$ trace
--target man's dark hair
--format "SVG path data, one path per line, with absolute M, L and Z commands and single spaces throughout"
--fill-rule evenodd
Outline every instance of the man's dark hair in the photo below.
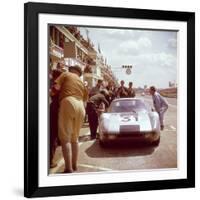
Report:
M 151 85 L 150 90 L 155 91 L 156 91 L 156 90 L 155 86 L 152 86 Z
M 81 67 L 80 67 L 77 65 L 69 67 L 69 70 L 70 72 L 74 70 L 78 72 L 80 75 L 81 77 L 82 75 L 82 71 Z
M 101 91 L 100 89 L 100 93 L 104 95 L 105 97 L 110 95 L 109 94 L 109 93 L 106 89 L 102 89 Z
M 100 84 L 104 81 L 102 79 L 98 79 L 97 83 Z

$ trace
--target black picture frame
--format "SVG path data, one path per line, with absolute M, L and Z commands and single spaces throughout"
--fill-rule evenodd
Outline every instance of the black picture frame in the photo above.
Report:
M 49 196 L 72 195 L 90 194 L 101 193 L 122 192 L 135 191 L 154 190 L 195 187 L 195 13 L 191 12 L 164 11 L 158 10 L 151 10 L 122 8 L 100 7 L 91 6 L 71 5 L 40 3 L 34 3 L 31 2 L 24 4 L 24 193 L 25 197 L 40 197 Z M 39 112 L 38 99 L 39 95 L 38 90 L 39 83 L 38 76 L 38 17 L 39 13 L 60 14 L 65 15 L 65 14 L 85 16 L 117 17 L 124 18 L 129 18 L 177 21 L 186 22 L 187 24 L 187 179 L 164 180 L 133 182 L 127 182 L 84 185 L 65 186 L 47 187 L 39 187 L 38 178 L 39 169 L 38 164 L 38 152 L 39 154 L 38 137 L 39 133 L 38 128 L 38 116 Z

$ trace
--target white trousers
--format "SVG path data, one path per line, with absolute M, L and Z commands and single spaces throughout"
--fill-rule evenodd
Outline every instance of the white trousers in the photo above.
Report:
M 160 124 L 162 126 L 164 126 L 164 115 L 168 108 L 167 107 L 163 107 L 158 113 L 159 114 Z

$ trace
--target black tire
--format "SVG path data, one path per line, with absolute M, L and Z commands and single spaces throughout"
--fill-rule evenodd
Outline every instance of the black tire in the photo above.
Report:
M 160 143 L 160 136 L 159 139 L 156 140 L 151 142 L 151 145 L 154 146 L 158 146 Z
M 106 142 L 99 139 L 99 143 L 100 147 L 104 148 L 107 147 L 107 143 Z

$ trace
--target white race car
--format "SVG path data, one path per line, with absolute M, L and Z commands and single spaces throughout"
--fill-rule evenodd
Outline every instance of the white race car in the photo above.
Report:
M 120 98 L 112 101 L 112 102 L 107 112 L 102 114 L 99 119 L 99 140 L 101 145 L 104 145 L 116 140 L 141 141 L 146 141 L 153 145 L 158 145 L 160 141 L 160 123 L 158 113 L 152 110 L 150 106 L 142 99 L 134 98 Z

